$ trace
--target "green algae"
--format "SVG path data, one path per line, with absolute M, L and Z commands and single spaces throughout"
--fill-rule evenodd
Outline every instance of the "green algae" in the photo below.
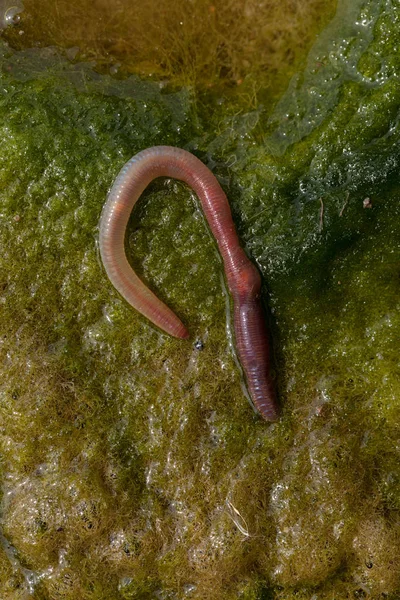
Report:
M 61 599 L 297 599 L 394 598 L 400 594 L 399 362 L 400 222 L 398 168 L 400 159 L 398 34 L 398 2 L 345 2 L 312 51 L 303 74 L 297 76 L 272 113 L 261 107 L 245 114 L 226 114 L 223 104 L 206 120 L 193 90 L 174 89 L 133 77 L 121 82 L 96 74 L 88 64 L 71 65 L 52 50 L 13 52 L 3 47 L 0 126 L 3 143 L 0 155 L 1 209 L 1 289 L 2 376 L 1 391 L 2 545 L 0 573 L 3 596 Z M 245 398 L 226 326 L 229 305 L 219 257 L 193 195 L 180 182 L 156 181 L 143 196 L 127 230 L 127 251 L 133 265 L 155 292 L 175 310 L 191 330 L 187 343 L 162 335 L 124 303 L 105 278 L 96 247 L 98 218 L 109 186 L 124 161 L 141 148 L 161 142 L 189 148 L 211 166 L 228 193 L 242 241 L 263 272 L 283 419 L 269 426 L 254 414 Z

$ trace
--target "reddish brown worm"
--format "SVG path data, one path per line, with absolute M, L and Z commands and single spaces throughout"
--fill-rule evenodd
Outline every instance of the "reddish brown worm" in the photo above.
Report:
M 239 242 L 226 196 L 212 172 L 195 156 L 182 149 L 166 146 L 157 146 L 139 152 L 124 165 L 113 184 L 102 212 L 100 223 L 100 254 L 109 279 L 122 296 L 136 309 L 162 330 L 178 338 L 189 338 L 189 332 L 177 316 L 149 290 L 134 272 L 125 255 L 124 240 L 127 225 L 132 209 L 144 190 L 153 179 L 164 176 L 182 180 L 192 188 L 199 198 L 207 221 L 222 256 L 227 284 L 233 298 L 234 310 L 234 326 L 237 354 L 243 369 L 251 399 L 262 416 L 267 420 L 277 420 L 279 410 L 270 373 L 270 355 L 268 337 L 260 298 L 261 280 L 258 270 L 249 260 Z

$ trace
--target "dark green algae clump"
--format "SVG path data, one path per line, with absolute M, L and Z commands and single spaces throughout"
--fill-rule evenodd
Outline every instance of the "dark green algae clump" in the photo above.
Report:
M 285 600 L 398 599 L 400 594 L 400 374 L 398 355 L 400 332 L 400 124 L 400 2 L 344 2 L 311 52 L 306 66 L 272 113 L 264 107 L 238 115 L 221 105 L 206 121 L 193 90 L 173 90 L 132 77 L 122 82 L 95 74 L 89 65 L 71 65 L 51 50 L 15 53 L 2 48 L 0 184 L 1 188 L 1 430 L 2 517 L 0 543 L 0 586 L 2 599 L 202 599 Z M 137 151 L 160 142 L 188 148 L 209 164 L 228 193 L 243 244 L 262 270 L 274 349 L 277 384 L 283 407 L 282 420 L 270 426 L 256 416 L 246 401 L 226 326 L 229 307 L 220 260 L 195 199 L 183 183 L 155 181 L 141 200 L 127 232 L 127 252 L 136 270 L 189 327 L 192 340 L 182 343 L 158 332 L 126 304 L 111 287 L 100 264 L 97 247 L 97 225 L 107 190 L 124 161 Z

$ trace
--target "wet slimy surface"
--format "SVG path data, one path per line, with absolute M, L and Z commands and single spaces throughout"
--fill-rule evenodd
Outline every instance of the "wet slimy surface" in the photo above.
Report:
M 398 600 L 400 587 L 399 361 L 400 315 L 399 62 L 397 48 L 400 10 L 397 2 L 352 2 L 351 26 L 321 34 L 319 52 L 312 54 L 303 74 L 275 111 L 268 105 L 238 113 L 219 103 L 205 119 L 193 90 L 170 89 L 134 78 L 121 81 L 97 75 L 89 65 L 72 65 L 50 50 L 15 53 L 3 47 L 0 99 L 1 262 L 0 428 L 2 499 L 0 578 L 3 597 L 25 598 L 34 582 L 33 598 L 124 600 L 143 598 L 234 600 L 297 600 L 355 598 Z M 266 427 L 243 402 L 240 375 L 232 356 L 225 327 L 226 306 L 219 255 L 191 191 L 175 180 L 154 181 L 144 193 L 127 226 L 126 253 L 135 271 L 183 321 L 203 347 L 201 352 L 158 332 L 133 311 L 106 282 L 96 249 L 99 215 L 110 184 L 121 165 L 142 148 L 162 143 L 189 148 L 210 166 L 226 190 L 238 234 L 267 282 L 278 377 L 284 408 L 282 419 Z M 18 552 L 17 561 L 7 554 L 7 543 Z

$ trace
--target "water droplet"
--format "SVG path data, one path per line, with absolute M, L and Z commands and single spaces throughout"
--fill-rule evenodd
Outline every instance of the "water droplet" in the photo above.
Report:
M 19 6 L 11 6 L 5 11 L 4 16 L 4 24 L 7 26 L 15 25 L 19 23 L 21 17 L 20 17 L 19 13 L 22 12 L 22 8 Z

